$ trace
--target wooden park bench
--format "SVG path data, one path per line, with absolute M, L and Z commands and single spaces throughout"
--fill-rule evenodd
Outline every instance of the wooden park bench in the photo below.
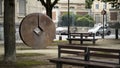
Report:
M 65 64 L 79 66 L 84 66 L 86 68 L 120 68 L 120 50 L 118 49 L 111 49 L 103 48 L 99 48 L 85 47 L 77 45 L 58 45 L 58 58 L 49 59 L 50 62 L 55 63 L 56 63 L 56 68 L 62 68 L 62 65 Z M 113 61 L 113 59 L 116 59 L 116 61 Z
M 92 41 L 94 45 L 97 39 L 95 38 L 95 34 L 93 33 L 94 34 L 86 33 L 69 33 L 69 38 L 66 39 L 69 41 L 69 44 L 72 44 L 72 41 L 80 41 L 81 44 L 83 44 L 83 41 Z M 92 38 L 87 38 L 90 37 Z

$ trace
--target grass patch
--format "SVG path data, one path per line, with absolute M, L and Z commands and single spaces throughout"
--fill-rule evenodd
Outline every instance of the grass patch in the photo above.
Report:
M 35 56 L 40 56 L 38 57 L 44 56 L 44 54 L 34 53 L 18 53 L 17 55 L 16 53 L 17 61 L 16 62 L 8 63 L 6 63 L 2 61 L 0 61 L 0 68 L 29 68 L 33 66 L 36 66 L 39 65 L 37 66 L 42 65 L 46 65 L 50 64 L 46 61 L 45 61 L 42 59 L 34 57 Z M 0 56 L 1 57 L 0 60 L 2 60 L 3 56 L 4 55 Z
M 32 48 L 26 47 L 21 47 L 17 48 L 17 50 L 34 50 Z
M 5 68 L 28 68 L 32 66 L 41 65 L 48 65 L 49 63 L 48 62 L 40 61 L 27 60 L 23 60 L 21 61 L 17 61 L 13 63 L 6 63 L 2 61 L 0 61 L 0 67 Z
M 28 66 L 41 65 L 47 65 L 48 63 L 49 62 L 40 61 L 36 61 L 30 60 L 26 61 L 28 60 L 24 61 L 18 61 L 13 65 L 21 67 L 20 66 L 22 67 L 23 66 Z
M 27 57 L 40 56 L 44 56 L 45 54 L 33 53 L 18 53 L 17 52 L 16 57 Z M 3 55 L 0 55 L 0 59 L 4 58 L 3 57 Z
M 53 41 L 52 44 L 47 45 L 49 46 L 57 46 L 59 44 L 66 44 L 68 42 L 65 40 L 55 40 L 57 41 Z
M 18 53 L 17 52 L 16 57 L 24 57 L 22 56 L 26 57 L 37 56 L 44 56 L 44 54 L 34 53 Z
M 66 40 L 57 40 L 52 43 L 57 45 L 60 44 L 65 44 L 69 42 Z
M 65 43 L 68 41 L 66 40 L 57 40 L 53 42 L 56 43 L 61 43 L 59 42 Z

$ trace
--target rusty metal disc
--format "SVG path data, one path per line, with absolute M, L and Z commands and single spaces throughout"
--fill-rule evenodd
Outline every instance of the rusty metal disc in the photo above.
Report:
M 33 48 L 44 48 L 53 41 L 53 40 L 55 36 L 55 26 L 52 20 L 47 16 L 41 13 L 34 13 L 27 15 L 21 22 L 19 30 L 20 36 L 23 42 L 27 45 Z

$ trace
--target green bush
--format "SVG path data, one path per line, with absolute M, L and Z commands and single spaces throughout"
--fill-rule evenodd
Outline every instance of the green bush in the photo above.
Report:
M 94 26 L 94 22 L 91 17 L 91 20 L 89 17 L 83 16 L 78 18 L 77 18 L 76 22 L 76 26 L 89 27 L 90 27 Z
M 69 25 L 72 26 L 74 25 L 75 26 L 90 27 L 94 26 L 94 21 L 92 17 L 88 15 L 83 16 L 72 14 L 70 12 L 69 19 Z M 68 26 L 68 14 L 64 14 L 61 18 L 59 22 L 58 21 L 58 25 L 59 27 Z
M 67 14 L 63 14 L 58 23 L 58 25 L 59 27 L 68 26 L 68 14 L 66 13 Z M 75 15 L 70 13 L 69 18 L 69 25 L 72 26 L 72 24 L 75 20 L 74 19 Z

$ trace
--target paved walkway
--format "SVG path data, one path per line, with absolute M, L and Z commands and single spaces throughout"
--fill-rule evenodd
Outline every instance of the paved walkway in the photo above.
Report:
M 44 54 L 50 56 L 57 56 L 57 52 L 58 53 L 56 46 L 55 49 L 50 47 L 51 48 L 43 49 L 39 49 L 35 50 L 37 49 L 33 50 L 35 49 L 27 50 L 17 50 L 17 53 L 37 53 Z
M 65 39 L 69 36 L 65 35 L 60 35 L 56 35 L 56 38 L 53 40 L 59 40 L 59 37 L 61 36 L 62 38 L 62 40 L 67 40 Z M 115 39 L 115 35 L 113 34 L 109 35 L 107 35 L 106 34 L 105 39 Z M 103 37 L 99 36 L 94 37 L 100 39 Z M 120 39 L 120 34 L 119 37 Z
M 23 50 L 18 49 L 17 48 L 16 53 L 37 53 L 44 54 L 52 56 L 57 56 L 58 51 L 57 50 L 57 46 L 53 46 L 55 47 L 48 47 L 45 49 L 23 49 L 25 50 L 21 49 Z M 4 54 L 4 47 L 2 46 L 0 46 L 0 55 Z M 26 47 L 26 46 L 25 45 L 25 47 Z
M 97 40 L 95 45 L 93 45 L 90 43 L 84 44 L 79 46 L 88 46 L 97 47 L 110 48 L 120 49 L 120 40 L 110 39 L 99 39 Z M 49 46 L 45 49 L 20 49 L 22 50 L 18 49 L 15 51 L 18 53 L 38 53 L 52 55 L 57 55 L 57 46 Z M 4 49 L 3 45 L 0 45 L 0 54 L 3 54 L 4 53 Z M 25 46 L 21 46 L 23 47 L 21 48 L 28 47 L 24 45 Z M 20 47 L 19 46 L 19 48 L 20 48 Z

